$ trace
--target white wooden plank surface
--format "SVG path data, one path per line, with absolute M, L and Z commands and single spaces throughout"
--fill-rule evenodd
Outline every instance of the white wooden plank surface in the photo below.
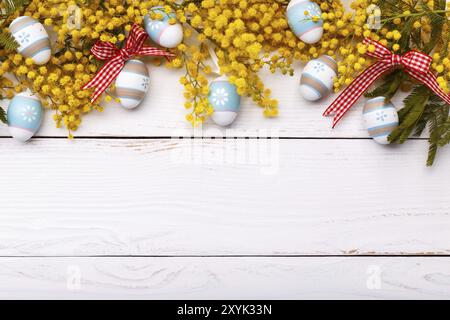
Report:
M 450 258 L 444 258 L 63 258 L 0 258 L 0 298 L 5 299 L 203 299 L 412 299 L 447 299 L 450 295 Z
M 322 118 L 322 113 L 331 102 L 333 97 L 317 103 L 311 103 L 304 100 L 301 96 L 299 90 L 299 76 L 302 67 L 298 65 L 296 69 L 298 74 L 293 77 L 278 75 L 273 75 L 269 72 L 263 73 L 263 78 L 273 91 L 274 96 L 280 100 L 280 117 L 273 119 L 267 119 L 263 117 L 261 109 L 255 105 L 250 99 L 243 99 L 242 111 L 237 121 L 227 130 L 219 128 L 210 122 L 205 125 L 203 135 L 208 136 L 224 136 L 228 130 L 229 135 L 243 136 L 254 135 L 256 130 L 264 129 L 272 134 L 287 137 L 369 137 L 363 126 L 361 105 L 355 106 L 335 130 L 331 129 L 331 118 Z M 182 72 L 175 70 L 168 70 L 163 67 L 158 68 L 149 66 L 152 79 L 150 90 L 146 98 L 140 107 L 134 111 L 125 110 L 117 105 L 108 106 L 103 113 L 94 112 L 84 117 L 84 121 L 79 130 L 75 132 L 75 136 L 150 136 L 169 137 L 181 133 L 187 136 L 193 135 L 193 128 L 185 119 L 186 111 L 184 107 L 183 89 L 178 80 Z M 39 136 L 67 136 L 67 131 L 63 129 L 56 129 L 52 119 L 52 112 L 47 110 Z M 0 136 L 9 136 L 7 126 L 0 126 Z M 7 105 L 6 100 L 2 105 Z
M 265 73 L 263 78 L 280 102 L 280 117 L 265 120 L 259 108 L 245 98 L 239 119 L 226 131 L 208 123 L 203 130 L 194 131 L 184 119 L 182 88 L 177 82 L 182 72 L 149 66 L 152 79 L 150 92 L 140 108 L 130 112 L 115 106 L 108 106 L 103 114 L 91 113 L 75 136 L 94 137 L 124 137 L 128 139 L 92 139 L 69 141 L 62 139 L 36 139 L 27 144 L 20 144 L 10 139 L 0 139 L 0 160 L 3 170 L 0 180 L 0 298 L 77 299 L 102 298 L 168 299 L 242 299 L 383 298 L 444 299 L 450 296 L 450 258 L 435 255 L 450 255 L 450 203 L 447 183 L 450 173 L 446 168 L 450 155 L 448 148 L 441 151 L 435 168 L 424 167 L 427 141 L 413 141 L 402 147 L 381 147 L 368 140 L 238 140 L 234 141 L 138 139 L 132 137 L 208 136 L 331 138 L 368 138 L 361 119 L 361 106 L 356 106 L 336 129 L 331 130 L 331 120 L 320 116 L 333 98 L 313 104 L 302 100 L 297 86 L 302 65 L 297 65 L 295 78 Z M 68 132 L 54 127 L 50 112 L 46 112 L 45 121 L 38 135 L 64 137 Z M 395 255 L 424 255 L 428 257 L 369 257 L 360 255 Z M 0 126 L 0 137 L 9 136 L 6 126 Z M 240 257 L 259 254 L 264 257 Z
M 450 254 L 450 203 L 447 186 L 450 176 L 450 171 L 445 169 L 450 157 L 448 150 L 442 151 L 437 165 L 431 169 L 424 166 L 426 141 L 413 141 L 401 148 L 384 148 L 365 140 L 197 140 L 79 140 L 71 142 L 64 139 L 38 139 L 23 145 L 7 139 L 0 142 L 0 162 L 4 168 L 0 185 L 0 255 L 184 255 L 371 254 Z

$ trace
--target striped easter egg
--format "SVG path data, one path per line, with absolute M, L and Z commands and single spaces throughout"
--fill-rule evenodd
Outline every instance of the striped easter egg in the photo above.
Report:
M 214 108 L 214 112 L 212 116 L 213 121 L 217 124 L 224 127 L 229 125 L 233 123 L 237 116 L 240 109 L 240 105 L 241 99 L 237 91 L 236 86 L 229 82 L 227 76 L 222 76 L 211 82 L 209 90 L 210 91 L 208 99 L 210 104 Z
M 399 125 L 399 119 L 397 111 L 395 107 L 392 103 L 386 103 L 385 97 L 377 97 L 372 99 L 371 99 L 366 102 L 363 111 L 363 118 L 367 129 L 371 138 L 372 138 L 377 142 L 381 144 L 389 144 L 388 137 Z
M 30 58 L 38 65 L 46 64 L 51 59 L 51 49 L 49 36 L 42 24 L 30 17 L 26 16 L 16 18 L 10 25 L 9 28 L 11 33 L 19 45 L 17 51 L 26 58 Z
M 174 48 L 178 46 L 183 40 L 183 29 L 180 23 L 170 24 L 169 20 L 176 17 L 175 13 L 166 14 L 163 7 L 158 6 L 151 9 L 151 12 L 158 13 L 162 14 L 163 18 L 162 20 L 154 20 L 150 18 L 150 15 L 146 15 L 144 18 L 144 22 L 146 31 L 151 39 L 156 43 L 163 47 L 168 48 Z
M 123 107 L 127 109 L 134 109 L 142 102 L 149 88 L 149 79 L 150 81 L 148 70 L 145 64 L 138 60 L 130 60 L 126 62 L 124 67 L 116 79 L 115 84 L 117 97 L 120 98 L 120 102 Z
M 338 66 L 334 59 L 327 55 L 323 55 L 317 59 L 309 61 L 301 73 L 300 90 L 303 97 L 309 101 L 317 101 L 328 96 L 333 90 L 334 79 L 337 75 Z
M 16 139 L 24 142 L 28 140 L 39 130 L 42 120 L 43 115 L 41 101 L 35 96 L 28 92 L 23 92 L 14 97 L 10 103 L 7 112 L 7 118 L 10 134 Z
M 287 8 L 287 17 L 288 23 L 291 29 L 299 39 L 308 44 L 313 44 L 319 42 L 323 34 L 323 27 L 322 12 L 319 5 L 309 0 L 291 0 Z M 318 17 L 318 21 L 313 21 L 313 17 Z

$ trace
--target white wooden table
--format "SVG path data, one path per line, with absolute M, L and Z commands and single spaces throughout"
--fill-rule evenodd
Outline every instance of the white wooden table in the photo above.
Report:
M 37 138 L 25 145 L 9 139 L 7 127 L 0 127 L 0 161 L 2 168 L 0 179 L 0 298 L 118 298 L 141 299 L 253 298 L 257 299 L 346 298 L 450 298 L 450 148 L 442 149 L 434 168 L 425 168 L 427 140 L 416 139 L 401 147 L 381 147 L 368 138 L 362 124 L 361 107 L 355 107 L 335 130 L 330 129 L 331 119 L 322 118 L 321 113 L 332 99 L 315 104 L 306 103 L 299 94 L 297 77 L 263 75 L 280 102 L 281 115 L 276 119 L 264 119 L 259 108 L 246 99 L 238 121 L 226 132 L 211 124 L 196 133 L 184 119 L 182 89 L 178 84 L 179 73 L 151 67 L 152 82 L 148 97 L 139 109 L 131 112 L 116 106 L 108 107 L 104 113 L 87 116 L 74 141 L 65 140 L 67 131 L 55 129 L 49 111 Z M 196 135 L 195 139 L 181 139 L 177 137 Z

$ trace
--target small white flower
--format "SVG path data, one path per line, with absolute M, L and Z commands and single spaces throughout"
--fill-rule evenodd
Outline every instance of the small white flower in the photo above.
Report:
M 144 89 L 147 89 L 149 86 L 149 78 L 143 78 L 142 83 L 143 84 L 141 84 Z
M 213 103 L 219 106 L 224 106 L 229 100 L 229 95 L 227 91 L 223 88 L 219 88 L 212 93 L 212 99 Z
M 21 45 L 22 43 L 22 45 L 26 43 L 29 43 L 30 42 L 30 38 L 31 36 L 29 33 L 25 32 L 23 33 L 18 35 L 19 41 Z
M 27 105 L 22 112 L 21 115 L 24 121 L 30 123 L 36 120 L 38 115 L 38 113 L 35 107 Z
M 319 16 L 320 18 L 321 14 L 321 13 L 317 5 L 316 5 L 312 3 L 307 6 L 307 10 L 308 10 L 311 16 Z

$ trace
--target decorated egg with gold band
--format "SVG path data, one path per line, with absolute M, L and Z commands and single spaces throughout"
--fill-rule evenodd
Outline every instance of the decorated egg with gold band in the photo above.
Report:
M 150 80 L 147 66 L 141 61 L 133 59 L 126 62 L 124 67 L 116 79 L 116 93 L 122 106 L 127 109 L 134 109 L 143 101 L 149 88 L 149 80 Z
M 363 111 L 363 118 L 370 137 L 380 144 L 389 144 L 388 138 L 391 133 L 398 127 L 399 123 L 399 119 L 397 111 L 395 107 L 392 103 L 387 103 L 385 97 L 378 97 L 371 99 L 366 102 Z
M 26 58 L 31 58 L 35 64 L 40 65 L 47 63 L 51 57 L 51 49 L 49 36 L 43 25 L 33 18 L 26 16 L 21 16 L 12 21 L 9 27 L 11 33 L 19 45 L 17 51 Z
M 309 101 L 317 101 L 328 96 L 333 90 L 334 80 L 337 75 L 338 66 L 334 59 L 327 55 L 323 55 L 317 59 L 311 61 L 306 65 L 301 74 L 300 87 L 301 93 L 304 98 Z

